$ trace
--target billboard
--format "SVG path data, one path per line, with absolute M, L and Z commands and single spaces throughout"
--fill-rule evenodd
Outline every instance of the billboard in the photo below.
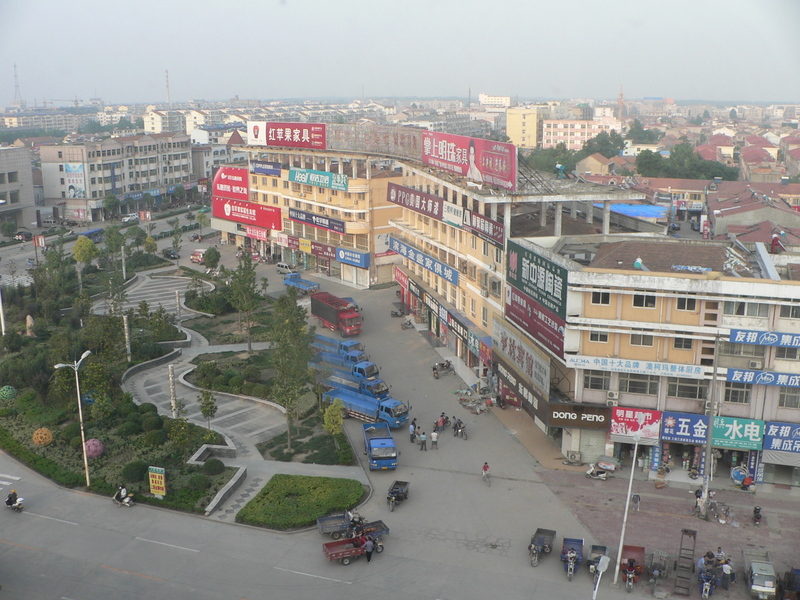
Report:
M 302 184 L 316 187 L 332 189 L 346 192 L 348 189 L 348 180 L 347 175 L 336 173 L 306 169 L 290 169 L 289 176 L 289 181 Z
M 370 264 L 370 254 L 367 253 L 345 248 L 336 248 L 336 260 L 342 263 L 352 265 L 361 268 L 368 268 Z
M 586 404 L 563 403 L 559 404 L 550 403 L 549 427 L 561 427 L 583 429 L 608 430 L 610 421 L 609 416 L 609 407 Z
M 756 450 L 761 450 L 765 422 L 761 420 L 717 416 L 713 418 L 712 429 L 712 446 L 720 448 Z
M 800 348 L 800 334 L 785 333 L 766 331 L 732 329 L 729 338 L 731 343 L 736 343 L 753 345 L 783 347 L 794 348 Z
M 758 371 L 744 369 L 728 368 L 727 373 L 727 381 L 760 385 L 800 388 L 800 374 L 772 372 Z
M 289 218 L 294 221 L 315 227 L 328 230 L 343 235 L 345 232 L 345 222 L 343 221 L 304 211 L 297 209 L 289 208 Z
M 785 452 L 800 453 L 800 425 L 795 423 L 767 422 L 765 428 L 763 447 L 765 451 L 769 450 Z
M 413 262 L 414 262 L 438 276 L 443 278 L 453 285 L 457 286 L 459 279 L 459 273 L 455 268 L 451 267 L 390 235 L 390 249 Z
M 521 336 L 503 323 L 502 319 L 494 318 L 492 322 L 492 346 L 493 354 L 496 359 L 501 355 L 508 357 L 512 365 L 519 373 L 524 374 L 538 391 L 546 397 L 550 394 L 550 359 Z
M 247 168 L 237 167 L 221 166 L 217 171 L 214 177 L 213 184 L 213 195 L 226 198 L 247 201 L 249 200 L 249 178 Z
M 541 307 L 529 296 L 510 286 L 506 286 L 505 304 L 505 314 L 507 319 L 514 323 L 555 354 L 563 359 L 564 353 L 564 339 L 566 322 L 553 313 Z
M 271 146 L 312 149 L 327 149 L 326 124 L 302 123 L 288 123 L 257 121 L 248 121 L 248 144 L 252 146 Z
M 65 163 L 64 168 L 64 184 L 67 188 L 66 195 L 67 198 L 86 198 L 84 165 L 81 163 Z
M 526 294 L 562 319 L 566 319 L 566 303 L 568 270 L 526 248 L 510 240 L 508 240 L 508 247 L 507 282 Z
M 669 412 L 664 410 L 663 414 L 661 436 L 662 441 L 673 442 L 694 445 L 702 445 L 706 444 L 709 424 L 709 416 L 702 414 Z
M 392 203 L 396 204 L 414 211 L 425 216 L 438 220 L 442 220 L 442 217 L 444 200 L 440 197 L 425 193 L 417 190 L 392 183 L 389 183 L 387 189 L 387 200 Z
M 611 371 L 616 372 L 698 379 L 704 379 L 703 367 L 694 365 L 660 362 L 655 361 L 580 355 L 567 355 L 564 360 L 569 368 Z
M 275 176 L 280 177 L 281 175 L 281 167 L 280 163 L 274 162 L 250 160 L 250 172 L 254 174 Z
M 277 231 L 282 230 L 282 221 L 280 208 L 261 205 L 247 201 L 243 201 L 217 197 L 215 196 L 212 201 L 212 216 L 227 220 Z
M 463 214 L 462 229 L 476 235 L 482 239 L 499 248 L 504 250 L 504 225 L 485 216 L 476 211 L 466 209 L 462 209 Z
M 422 131 L 422 164 L 458 174 L 479 184 L 484 183 L 510 190 L 516 190 L 517 182 L 517 151 L 515 146 L 511 144 L 476 138 L 430 131 Z
M 612 411 L 611 430 L 611 440 L 616 442 L 633 443 L 634 436 L 639 435 L 641 445 L 657 445 L 660 436 L 662 415 L 661 411 L 638 408 L 613 407 Z

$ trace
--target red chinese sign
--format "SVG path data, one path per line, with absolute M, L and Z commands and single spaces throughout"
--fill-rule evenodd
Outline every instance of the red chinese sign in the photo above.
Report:
M 290 123 L 255 121 L 248 121 L 248 145 L 273 146 L 314 149 L 327 149 L 326 124 L 304 123 Z
M 261 240 L 266 241 L 269 239 L 269 235 L 268 231 L 260 228 L 249 226 L 245 226 L 245 233 L 248 238 Z
M 660 436 L 661 422 L 662 415 L 661 411 L 638 408 L 616 407 L 612 409 L 611 435 L 624 436 L 631 436 L 638 435 L 643 439 L 658 440 Z
M 249 185 L 248 172 L 246 168 L 232 167 L 223 166 L 219 168 L 214 177 L 213 186 L 213 195 L 228 198 L 245 201 L 249 200 Z
M 274 207 L 266 206 L 247 201 L 242 201 L 218 197 L 214 197 L 212 201 L 212 213 L 214 217 L 272 230 L 280 231 L 282 227 L 281 209 Z
M 509 190 L 517 190 L 517 150 L 513 144 L 430 131 L 422 131 L 423 153 L 423 164 L 458 174 L 479 184 L 485 183 Z

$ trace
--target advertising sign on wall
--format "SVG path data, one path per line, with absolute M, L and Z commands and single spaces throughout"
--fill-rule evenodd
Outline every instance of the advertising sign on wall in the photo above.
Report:
M 665 411 L 662 417 L 662 424 L 661 437 L 662 441 L 674 442 L 695 445 L 702 445 L 706 444 L 707 438 L 709 417 L 706 415 L 686 413 L 669 412 Z
M 510 240 L 508 246 L 507 282 L 525 293 L 546 308 L 562 319 L 566 319 L 567 270 L 530 250 Z
M 501 354 L 507 357 L 518 372 L 528 377 L 533 385 L 546 397 L 549 395 L 550 383 L 550 358 L 538 350 L 530 343 L 525 340 L 510 328 L 506 326 L 500 318 L 493 318 L 492 323 L 492 350 L 495 360 Z
M 212 213 L 214 217 L 278 231 L 282 229 L 282 221 L 280 208 L 266 206 L 246 201 L 234 200 L 215 196 L 212 201 Z
M 85 183 L 85 175 L 83 163 L 65 163 L 64 168 L 64 184 L 67 188 L 66 193 L 67 198 L 86 198 Z
M 518 405 L 522 402 L 526 402 L 543 421 L 547 422 L 548 415 L 546 411 L 547 405 L 546 401 L 541 403 L 546 406 L 540 407 L 539 398 L 530 384 L 524 377 L 520 377 L 515 370 L 510 365 L 509 361 L 498 354 L 495 357 L 495 364 L 499 381 L 501 384 L 501 393 L 503 393 L 502 384 L 509 389 L 507 390 L 513 394 L 511 401 L 513 405 Z M 538 412 L 541 408 L 544 409 L 541 415 Z
M 796 453 L 800 453 L 800 425 L 796 424 L 777 422 L 766 422 L 763 445 L 764 450 L 770 450 Z
M 361 268 L 368 268 L 370 265 L 370 257 L 369 253 L 361 252 L 344 248 L 337 248 L 336 253 L 336 260 L 342 263 L 352 265 Z
M 410 188 L 392 183 L 389 183 L 387 187 L 387 201 L 404 207 L 436 220 L 442 220 L 442 205 L 444 201 L 441 197 L 435 196 Z
M 604 406 L 581 404 L 566 403 L 558 404 L 551 403 L 549 407 L 550 408 L 549 427 L 561 427 L 583 429 L 608 430 L 609 426 L 609 408 Z
M 442 221 L 452 226 L 460 229 L 464 220 L 464 209 L 459 205 L 448 202 L 443 202 L 442 209 Z
M 311 249 L 310 253 L 315 256 L 325 258 L 332 259 L 336 259 L 336 248 L 332 246 L 313 241 L 311 241 Z
M 248 226 L 245 227 L 245 234 L 248 238 L 261 240 L 266 242 L 269 238 L 269 233 L 267 230 L 256 227 Z
M 150 487 L 150 493 L 160 498 L 166 495 L 165 474 L 165 469 L 160 467 L 150 466 L 148 468 L 148 476 Z
M 480 184 L 484 183 L 515 191 L 517 183 L 517 151 L 515 145 L 476 138 L 430 131 L 422 131 L 422 158 L 423 164 L 458 174 Z
M 390 235 L 390 248 L 409 260 L 418 264 L 427 270 L 443 278 L 450 283 L 457 286 L 459 278 L 459 274 L 457 270 L 422 252 L 394 237 Z
M 564 360 L 569 368 L 599 370 L 661 376 L 668 376 L 684 378 L 700 379 L 704 377 L 703 370 L 701 366 L 639 360 L 577 355 L 566 355 Z
M 741 369 L 728 368 L 727 373 L 727 381 L 732 382 L 738 382 L 758 385 L 777 386 L 785 387 L 800 388 L 800 375 L 796 374 L 747 370 Z
M 533 337 L 558 356 L 564 358 L 564 343 L 565 321 L 546 309 L 542 308 L 528 296 L 511 286 L 506 286 L 505 304 L 505 313 L 507 318 Z
M 289 218 L 294 221 L 313 226 L 319 228 L 329 230 L 341 234 L 345 234 L 345 225 L 344 221 L 339 220 L 292 208 L 289 208 Z
M 657 445 L 660 436 L 662 415 L 661 411 L 638 408 L 632 408 L 612 407 L 611 438 L 614 442 L 634 443 L 634 434 L 640 437 L 639 444 L 644 445 Z
M 289 181 L 302 184 L 316 187 L 332 189 L 346 192 L 348 189 L 348 179 L 346 175 L 342 174 L 306 169 L 291 169 L 289 173 Z
M 213 195 L 232 199 L 245 201 L 249 200 L 249 180 L 247 168 L 223 166 L 218 169 L 213 181 Z
M 256 161 L 254 160 L 250 162 L 250 172 L 254 174 L 275 176 L 280 177 L 281 175 L 281 163 L 264 161 Z
M 712 431 L 712 446 L 723 448 L 756 450 L 761 449 L 764 429 L 764 421 L 760 420 L 717 416 L 713 418 Z
M 504 226 L 503 224 L 488 218 L 476 211 L 472 211 L 467 209 L 463 209 L 463 216 L 462 229 L 476 235 L 482 239 L 501 249 L 504 249 Z
M 407 274 L 399 267 L 395 266 L 393 270 L 394 280 L 397 281 L 400 286 L 404 289 L 408 289 L 408 284 L 409 278 Z
M 765 346 L 771 346 L 795 348 L 800 348 L 800 334 L 784 333 L 778 332 L 751 330 L 744 330 L 732 329 L 730 335 L 730 343 L 736 343 Z
M 272 146 L 313 149 L 326 149 L 326 124 L 269 122 L 259 121 L 248 121 L 248 144 L 252 146 Z

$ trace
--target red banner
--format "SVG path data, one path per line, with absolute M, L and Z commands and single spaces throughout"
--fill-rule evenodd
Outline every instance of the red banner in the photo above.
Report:
M 658 440 L 660 436 L 661 422 L 662 411 L 651 410 L 640 408 L 632 408 L 616 407 L 612 409 L 612 419 L 610 432 L 612 435 L 631 436 L 637 434 L 643 439 Z
M 249 177 L 247 168 L 222 166 L 218 170 L 214 177 L 213 186 L 213 195 L 228 198 L 245 201 L 249 200 Z
M 332 246 L 311 241 L 311 254 L 315 256 L 320 257 L 332 259 L 336 259 L 336 248 Z
M 441 221 L 442 219 L 442 207 L 444 200 L 440 197 L 389 182 L 387 190 L 387 200 L 392 203 L 408 208 L 425 216 Z
M 252 202 L 216 197 L 212 201 L 212 215 L 217 218 L 260 227 L 267 229 L 278 231 L 282 230 L 282 220 L 280 208 L 261 205 Z
M 565 321 L 535 301 L 529 296 L 513 287 L 506 285 L 506 317 L 540 342 L 558 356 L 564 358 L 564 341 Z
M 513 144 L 430 131 L 423 131 L 423 164 L 456 173 L 479 184 L 485 183 L 509 190 L 517 190 L 517 150 Z
M 400 267 L 394 266 L 394 278 L 404 290 L 408 288 L 408 279 L 409 281 L 408 275 L 399 268 Z
M 287 242 L 288 242 L 287 248 L 294 250 L 299 250 L 300 245 L 299 242 L 299 238 L 292 236 L 288 236 Z
M 260 228 L 249 226 L 245 226 L 245 233 L 248 238 L 261 240 L 266 241 L 269 239 L 269 235 L 268 231 Z
M 306 123 L 290 123 L 255 121 L 248 121 L 248 145 L 273 146 L 315 149 L 327 149 L 326 124 Z

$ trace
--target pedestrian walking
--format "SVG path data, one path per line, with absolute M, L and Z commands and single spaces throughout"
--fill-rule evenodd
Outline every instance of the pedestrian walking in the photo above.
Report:
M 367 559 L 367 563 L 371 562 L 371 558 L 374 548 L 374 543 L 371 537 L 368 537 L 366 541 L 363 545 Z
M 410 441 L 413 444 L 415 441 L 415 422 L 412 421 L 412 422 L 409 427 Z
M 732 581 L 732 576 L 733 570 L 730 564 L 730 561 L 726 559 L 722 564 L 722 580 L 721 584 L 724 590 L 728 591 L 730 584 Z
M 420 450 L 423 451 L 427 451 L 427 437 L 424 431 L 419 435 Z
M 438 441 L 439 433 L 435 431 L 433 432 L 432 432 L 430 436 L 431 444 L 431 449 L 438 449 Z

